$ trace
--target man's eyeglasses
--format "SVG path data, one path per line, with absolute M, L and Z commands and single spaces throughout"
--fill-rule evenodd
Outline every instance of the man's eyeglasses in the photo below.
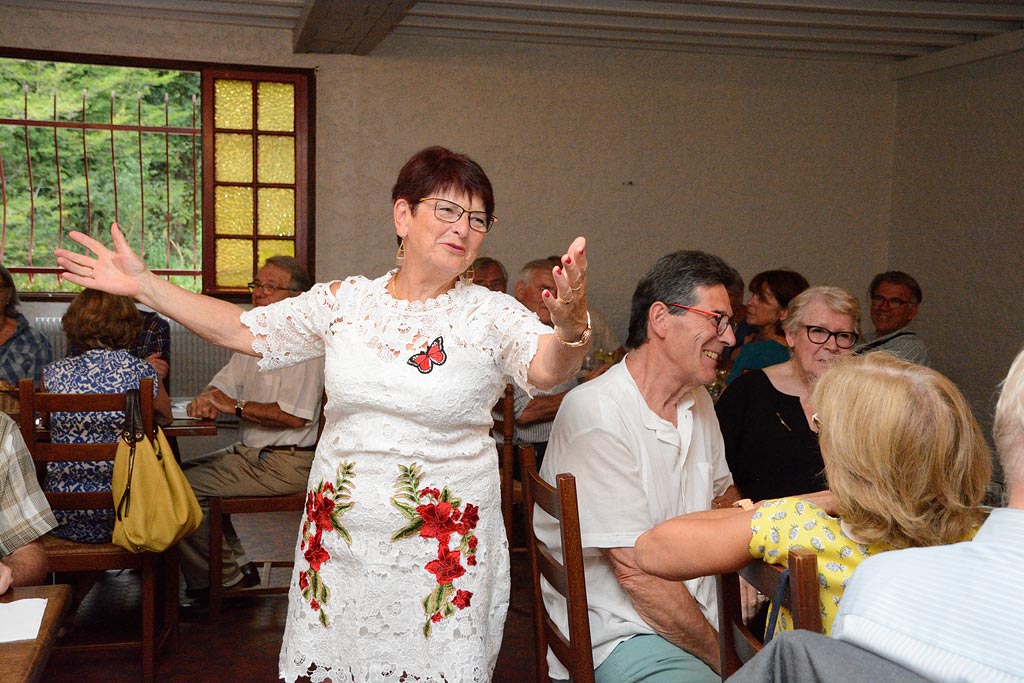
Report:
M 272 284 L 263 283 L 256 281 L 247 284 L 247 287 L 250 293 L 254 292 L 258 289 L 262 289 L 265 293 L 273 295 L 277 290 L 294 291 L 302 291 L 298 289 L 289 287 L 283 287 Z
M 729 315 L 707 311 L 692 307 L 674 303 L 668 303 L 667 305 L 691 311 L 708 316 L 713 322 L 715 326 L 717 335 L 722 336 L 730 326 L 731 319 Z
M 805 325 L 807 336 L 811 342 L 818 345 L 822 345 L 828 342 L 829 338 L 834 337 L 838 348 L 843 349 L 848 349 L 855 345 L 859 338 L 859 335 L 853 332 L 835 332 L 819 326 Z
M 891 298 L 883 297 L 879 295 L 874 295 L 870 298 L 872 306 L 881 307 L 885 305 L 891 308 L 896 308 L 915 303 L 917 302 L 904 300 L 895 297 Z
M 476 231 L 486 233 L 492 228 L 497 219 L 494 215 L 489 215 L 484 211 L 469 211 L 452 201 L 433 197 L 423 197 L 418 201 L 434 201 L 434 216 L 440 220 L 449 223 L 456 223 L 464 213 L 468 213 L 469 219 L 469 226 Z

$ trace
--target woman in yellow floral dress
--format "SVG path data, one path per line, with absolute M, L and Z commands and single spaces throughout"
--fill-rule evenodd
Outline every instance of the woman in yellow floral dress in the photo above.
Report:
M 785 566 L 789 548 L 812 548 L 819 554 L 817 563 L 823 626 L 829 632 L 846 584 L 859 562 L 872 554 L 905 547 L 944 545 L 972 538 L 981 520 L 980 508 L 990 476 L 989 448 L 965 398 L 951 381 L 937 372 L 882 352 L 840 359 L 821 376 L 812 395 L 829 491 L 729 509 L 690 514 L 664 522 L 641 536 L 635 543 L 639 568 L 667 579 L 679 580 L 734 571 L 759 558 Z M 781 618 L 779 629 L 792 628 L 787 618 Z

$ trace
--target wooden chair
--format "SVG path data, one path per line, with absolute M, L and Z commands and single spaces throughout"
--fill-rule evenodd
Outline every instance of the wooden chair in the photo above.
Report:
M 509 383 L 494 409 L 501 417 L 494 420 L 493 431 L 501 436 L 500 440 L 496 439 L 499 458 L 499 465 L 501 508 L 508 541 L 511 549 L 514 515 L 514 505 L 522 500 L 522 485 L 516 486 L 514 475 L 515 448 L 514 437 L 515 420 L 514 415 L 514 388 Z
M 568 671 L 573 683 L 593 683 L 595 679 L 591 640 L 575 479 L 571 474 L 563 473 L 556 475 L 556 488 L 541 479 L 537 471 L 534 450 L 530 444 L 519 448 L 528 531 L 528 542 L 534 586 L 534 607 L 537 681 L 550 681 L 546 655 L 549 648 Z M 558 560 L 547 545 L 536 537 L 533 525 L 535 504 L 559 522 L 562 560 Z M 568 634 L 563 634 L 547 612 L 541 592 L 541 576 L 567 600 Z
M 294 560 L 268 560 L 257 562 L 263 569 L 259 587 L 241 588 L 237 587 L 227 588 L 222 587 L 222 555 L 224 538 L 223 533 L 224 519 L 232 514 L 249 514 L 275 512 L 301 511 L 305 508 L 306 492 L 286 495 L 263 497 L 222 497 L 212 496 L 208 499 L 209 559 L 209 615 L 212 622 L 220 619 L 224 598 L 252 597 L 289 592 L 289 584 L 271 586 L 271 571 L 273 567 L 294 567 Z
M 225 519 L 234 514 L 255 514 L 277 512 L 303 511 L 306 503 L 306 492 L 276 496 L 248 496 L 230 497 L 210 496 L 208 500 L 209 560 L 209 616 L 211 621 L 220 620 L 224 598 L 251 597 L 287 593 L 290 587 L 289 583 L 275 586 L 270 584 L 273 567 L 294 567 L 294 560 L 264 560 L 255 562 L 262 568 L 261 583 L 258 587 L 240 587 L 223 588 L 222 583 L 223 576 L 222 557 L 224 537 L 223 532 Z M 321 400 L 321 411 L 318 426 L 317 441 L 323 432 L 327 397 L 324 391 Z
M 784 567 L 758 560 L 735 572 L 717 576 L 721 673 L 723 681 L 760 650 L 763 644 L 762 634 L 754 633 L 743 621 L 741 603 L 740 576 L 761 593 L 773 600 L 784 574 Z M 823 633 L 817 575 L 817 553 L 810 549 L 791 549 L 788 554 L 788 572 L 781 605 L 790 611 L 795 628 L 808 630 Z
M 146 683 L 154 682 L 157 651 L 168 641 L 176 646 L 178 615 L 178 577 L 177 556 L 174 548 L 162 553 L 134 553 L 111 543 L 94 544 L 68 541 L 47 533 L 42 539 L 51 572 L 72 573 L 130 569 L 138 571 L 141 577 L 141 636 L 139 640 L 100 641 L 66 646 L 57 645 L 57 650 L 96 651 L 135 649 L 141 652 L 142 678 Z M 35 463 L 40 482 L 44 482 L 47 462 L 113 460 L 118 444 L 59 444 L 40 439 L 35 421 L 36 415 L 40 415 L 45 423 L 52 412 L 124 411 L 125 394 L 54 394 L 35 391 L 32 380 L 22 379 L 19 385 L 21 432 Z M 52 509 L 113 509 L 113 495 L 108 492 L 77 493 L 45 493 Z M 153 380 L 145 379 L 140 384 L 140 397 L 145 430 L 150 439 L 154 433 Z

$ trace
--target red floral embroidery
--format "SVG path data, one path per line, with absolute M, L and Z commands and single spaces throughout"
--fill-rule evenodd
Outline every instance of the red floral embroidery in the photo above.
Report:
M 350 493 L 354 474 L 354 464 L 346 462 L 339 465 L 335 481 L 321 481 L 315 489 L 308 491 L 300 547 L 304 558 L 309 564 L 309 570 L 300 571 L 298 585 L 313 611 L 318 612 L 320 622 L 325 626 L 329 625 L 329 616 L 324 608 L 330 601 L 330 589 L 321 576 L 320 572 L 324 564 L 330 561 L 331 555 L 322 543 L 324 533 L 336 533 L 351 546 L 351 536 L 341 521 L 342 516 L 353 506 Z
M 438 550 L 438 559 L 428 562 L 425 567 L 430 572 L 436 575 L 438 584 L 448 584 L 465 574 L 465 568 L 461 565 L 460 560 L 461 553 L 458 551 L 449 551 L 447 545 L 439 545 Z
M 470 601 L 472 597 L 472 593 L 471 592 L 459 589 L 451 602 L 459 609 L 463 609 L 470 606 Z
M 305 559 L 309 562 L 311 570 L 315 572 L 319 572 L 322 564 L 330 559 L 329 553 L 321 546 L 322 538 L 322 533 L 319 528 L 316 534 L 308 539 L 308 544 L 304 552 Z
M 460 530 L 460 525 L 456 523 L 457 517 L 453 516 L 453 509 L 451 504 L 446 502 L 417 506 L 416 511 L 423 520 L 423 525 L 420 529 L 420 536 L 424 538 L 436 538 L 440 544 L 448 544 L 452 533 Z M 458 515 L 458 510 L 454 510 L 455 515 Z
M 423 471 L 418 464 L 399 466 L 400 473 L 395 485 L 396 493 L 390 501 L 410 521 L 392 535 L 392 542 L 408 538 L 437 539 L 437 557 L 424 565 L 425 570 L 435 575 L 437 586 L 422 601 L 426 621 L 423 627 L 424 636 L 430 637 L 432 626 L 470 606 L 472 595 L 470 591 L 454 588 L 454 581 L 465 575 L 467 570 L 462 563 L 464 557 L 466 566 L 475 566 L 479 540 L 474 531 L 479 522 L 479 507 L 468 503 L 463 510 L 460 499 L 454 497 L 448 488 L 420 487 Z M 458 543 L 452 549 L 453 536 L 458 536 Z

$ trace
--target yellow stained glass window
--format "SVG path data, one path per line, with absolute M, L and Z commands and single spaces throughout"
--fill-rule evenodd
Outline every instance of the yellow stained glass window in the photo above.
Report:
M 264 131 L 280 131 L 291 132 L 295 130 L 294 113 L 294 85 L 290 83 L 262 82 L 258 84 L 258 129 Z
M 217 284 L 222 287 L 235 288 L 244 288 L 251 279 L 253 272 L 252 249 L 251 241 L 225 238 L 215 240 Z
M 295 183 L 295 176 L 294 139 L 289 136 L 278 136 L 260 135 L 257 142 L 258 146 L 258 180 L 262 183 Z
M 261 235 L 290 236 L 295 235 L 295 210 L 294 191 L 290 189 L 278 188 L 261 188 L 258 192 L 258 205 L 259 217 L 257 233 Z
M 215 137 L 215 182 L 253 182 L 253 168 L 252 135 L 218 133 Z
M 215 195 L 215 213 L 217 232 L 222 234 L 251 235 L 253 231 L 253 201 L 252 188 L 246 187 L 224 186 L 216 186 Z
M 219 79 L 214 82 L 216 105 L 214 115 L 214 123 L 217 128 L 248 129 L 253 128 L 252 81 Z
M 308 208 L 305 196 L 305 159 L 295 158 L 306 148 L 297 146 L 296 136 L 306 130 L 305 87 L 303 80 L 284 77 L 261 81 L 261 74 L 232 73 L 214 83 L 215 138 L 214 180 L 216 288 L 242 289 L 266 258 L 276 255 L 304 255 L 304 247 L 296 243 L 297 239 L 307 240 L 303 227 L 297 224 L 298 216 L 305 215 Z
M 264 240 L 259 242 L 258 249 L 258 261 L 262 264 L 268 257 L 279 255 L 294 256 L 294 241 L 290 240 Z

